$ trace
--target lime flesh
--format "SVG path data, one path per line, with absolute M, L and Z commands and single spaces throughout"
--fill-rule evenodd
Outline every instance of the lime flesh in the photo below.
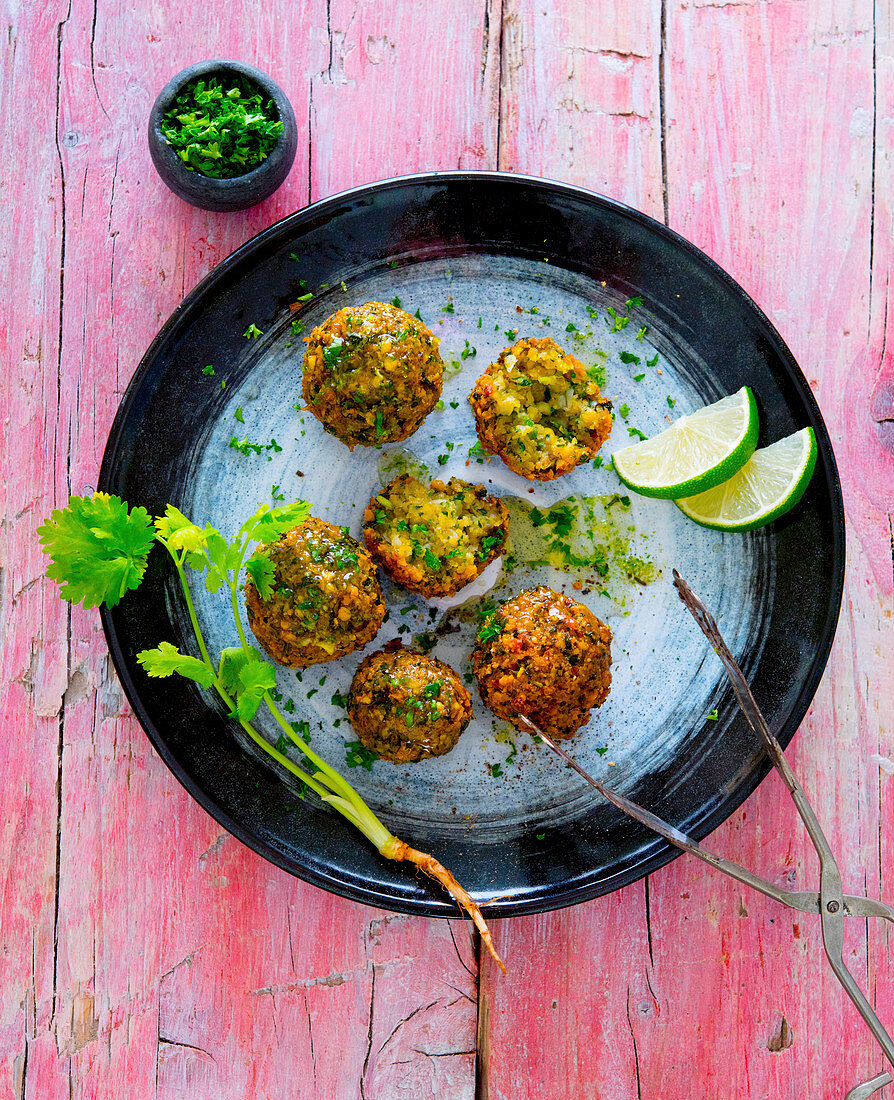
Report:
M 740 531 L 762 527 L 789 511 L 801 499 L 815 468 L 817 450 L 814 429 L 805 428 L 767 447 L 755 451 L 749 461 L 727 481 L 706 491 L 674 502 L 691 519 L 703 526 L 721 530 Z
M 618 451 L 613 455 L 614 467 L 623 482 L 632 490 L 644 496 L 675 499 L 700 493 L 726 481 L 749 460 L 756 447 L 758 431 L 758 416 L 753 394 L 746 385 L 734 394 L 677 420 L 667 429 L 658 435 Z

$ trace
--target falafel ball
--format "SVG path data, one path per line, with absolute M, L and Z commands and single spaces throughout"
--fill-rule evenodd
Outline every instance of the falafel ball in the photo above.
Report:
M 569 738 L 588 722 L 590 709 L 605 702 L 611 686 L 611 631 L 586 606 L 543 585 L 524 591 L 494 611 L 479 629 L 477 645 L 473 653 L 473 669 L 483 701 L 498 716 L 525 730 L 516 717 L 523 713 L 552 737 Z
M 367 749 L 396 764 L 416 762 L 428 757 L 444 755 L 453 748 L 472 717 L 471 697 L 454 670 L 439 660 L 405 648 L 396 640 L 364 660 L 357 669 L 349 690 L 347 712 L 354 731 Z
M 568 354 L 550 337 L 535 339 L 522 339 L 503 351 L 478 380 L 468 399 L 474 412 L 479 441 L 485 450 L 498 455 L 511 470 L 529 480 L 552 481 L 593 457 L 610 434 L 612 426 L 611 402 L 604 398 L 593 375 L 578 359 Z
M 373 446 L 406 439 L 415 432 L 440 399 L 443 377 L 443 363 L 438 351 L 439 339 L 419 320 L 396 306 L 375 301 L 341 309 L 307 335 L 302 386 L 307 407 L 329 432 L 338 437 L 351 449 L 356 445 Z
M 245 598 L 249 625 L 259 643 L 270 656 L 287 667 L 301 668 L 333 660 L 366 645 L 377 633 L 386 613 L 375 565 L 367 551 L 348 535 L 348 527 L 339 527 L 313 516 L 259 550 L 274 564 L 273 592 L 265 601 L 250 576 L 245 583 Z
M 401 475 L 390 482 L 380 494 L 371 498 L 364 514 L 364 538 L 367 548 L 387 573 L 400 584 L 429 598 L 451 596 L 473 580 L 503 551 L 508 537 L 508 513 L 500 499 L 488 495 L 484 487 L 453 477 L 448 482 L 433 480 L 428 487 L 411 475 Z

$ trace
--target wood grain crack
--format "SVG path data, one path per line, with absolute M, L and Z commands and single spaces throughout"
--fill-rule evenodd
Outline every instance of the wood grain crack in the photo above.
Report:
M 372 1050 L 373 1037 L 375 993 L 376 973 L 376 967 L 373 963 L 371 977 L 371 986 L 369 1006 L 369 1018 L 367 1040 L 367 1045 L 360 1080 L 360 1090 L 361 1100 L 367 1100 L 365 1088 L 366 1079 Z
M 632 1021 L 630 1004 L 631 996 L 631 991 L 629 985 L 627 990 L 626 1013 L 628 1025 L 630 1031 L 633 1049 L 637 1094 L 638 1100 L 642 1100 L 642 1087 L 638 1049 Z

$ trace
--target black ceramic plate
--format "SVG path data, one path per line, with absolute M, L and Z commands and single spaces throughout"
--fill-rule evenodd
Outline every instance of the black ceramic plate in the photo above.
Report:
M 591 503 L 582 538 L 621 537 L 627 553 L 649 557 L 663 573 L 644 588 L 614 575 L 579 594 L 614 631 L 614 685 L 609 701 L 570 745 L 584 764 L 623 792 L 698 838 L 708 834 L 740 804 L 768 771 L 759 748 L 736 708 L 715 658 L 671 589 L 670 570 L 676 565 L 715 613 L 781 743 L 789 742 L 813 697 L 830 649 L 840 605 L 844 556 L 842 501 L 831 446 L 812 393 L 780 336 L 742 289 L 707 257 L 661 224 L 606 198 L 561 184 L 500 174 L 448 173 L 388 181 L 335 196 L 273 225 L 222 263 L 178 308 L 150 347 L 121 404 L 105 455 L 99 486 L 157 514 L 169 503 L 230 532 L 273 491 L 310 500 L 316 513 L 358 531 L 367 495 L 404 460 L 424 462 L 440 474 L 472 477 L 514 501 L 517 512 L 583 495 Z M 727 536 L 691 525 L 671 503 L 634 498 L 627 512 L 612 472 L 587 466 L 548 486 L 528 486 L 498 463 L 467 455 L 475 434 L 465 397 L 478 374 L 515 333 L 556 338 L 585 361 L 604 361 L 618 418 L 606 454 L 627 443 L 631 427 L 651 434 L 665 426 L 670 404 L 681 413 L 750 384 L 758 400 L 763 446 L 809 424 L 816 430 L 819 455 L 814 479 L 799 507 L 768 530 Z M 663 865 L 677 851 L 618 813 L 556 760 L 518 734 L 507 741 L 475 697 L 476 720 L 449 756 L 402 769 L 385 762 L 349 773 L 361 793 L 399 836 L 439 857 L 478 899 L 495 898 L 488 914 L 506 916 L 564 906 L 616 889 Z M 221 824 L 269 860 L 316 885 L 357 900 L 413 913 L 455 917 L 456 909 L 437 889 L 402 866 L 383 860 L 346 822 L 291 786 L 243 739 L 214 700 L 188 681 L 150 681 L 136 663 L 135 653 L 164 639 L 189 646 L 185 607 L 161 554 L 154 554 L 143 587 L 102 618 L 114 661 L 132 706 L 156 748 L 184 786 Z M 301 337 L 293 333 L 289 304 L 313 292 L 300 317 L 309 328 L 343 305 L 397 297 L 439 332 L 446 361 L 457 365 L 445 384 L 445 403 L 404 446 L 411 456 L 358 448 L 352 454 L 299 410 Z M 360 655 L 279 679 L 297 720 L 308 720 L 317 750 L 343 769 L 349 729 L 337 705 Z M 391 617 L 371 650 L 399 632 L 405 638 L 430 627 L 445 612 L 386 584 Z M 213 647 L 233 641 L 225 606 L 196 588 L 199 615 Z M 530 566 L 499 580 L 498 596 L 542 581 L 567 588 L 573 579 Z M 436 653 L 467 673 L 472 627 L 460 621 L 460 632 L 443 636 Z M 244 454 L 228 445 L 233 435 L 263 445 L 261 453 Z M 247 339 L 250 324 L 264 335 Z

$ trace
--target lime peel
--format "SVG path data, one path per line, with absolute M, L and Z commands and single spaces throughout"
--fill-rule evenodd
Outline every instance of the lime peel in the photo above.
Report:
M 814 472 L 817 455 L 816 437 L 813 428 L 807 427 L 755 452 L 747 463 L 727 481 L 704 492 L 674 501 L 690 519 L 702 526 L 725 531 L 745 531 L 763 527 L 786 513 L 800 501 Z
M 757 444 L 758 416 L 754 397 L 749 387 L 744 386 L 734 394 L 677 419 L 670 427 L 658 435 L 620 450 L 613 455 L 614 467 L 622 481 L 633 491 L 649 497 L 673 499 L 695 495 L 726 481 L 749 460 Z

